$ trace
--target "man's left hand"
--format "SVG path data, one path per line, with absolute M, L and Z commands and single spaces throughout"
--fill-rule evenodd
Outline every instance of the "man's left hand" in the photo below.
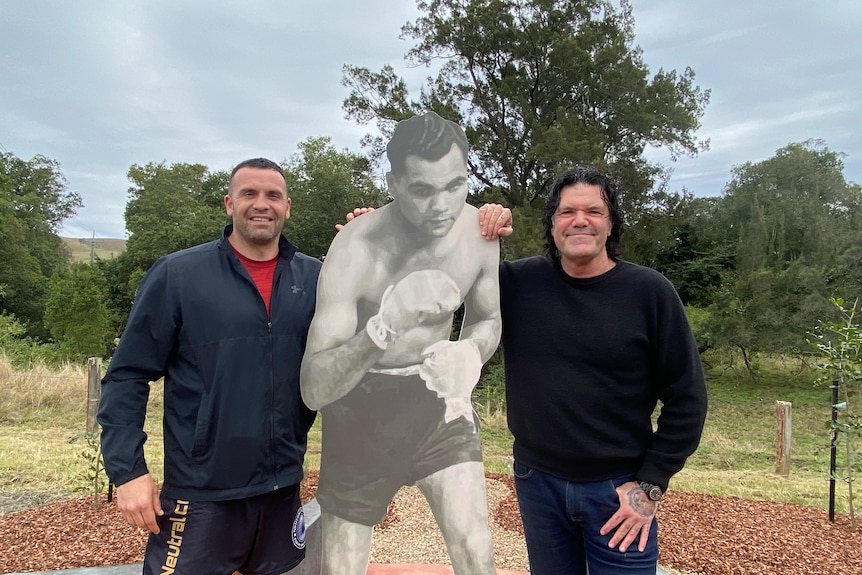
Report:
M 623 484 L 616 488 L 620 503 L 620 507 L 602 527 L 600 532 L 603 536 L 615 529 L 616 530 L 609 542 L 609 548 L 618 548 L 620 552 L 625 552 L 636 540 L 638 549 L 641 553 L 646 547 L 653 519 L 657 510 L 657 502 L 650 500 L 637 482 L 632 481 Z
M 357 217 L 364 214 L 374 211 L 374 207 L 356 207 L 352 212 L 348 213 L 345 217 L 346 223 L 348 223 Z M 334 225 L 337 231 L 341 231 L 346 224 L 339 224 Z
M 512 213 L 510 209 L 498 204 L 488 203 L 479 208 L 479 222 L 482 236 L 488 240 L 495 240 L 499 237 L 507 237 L 513 233 L 513 224 Z

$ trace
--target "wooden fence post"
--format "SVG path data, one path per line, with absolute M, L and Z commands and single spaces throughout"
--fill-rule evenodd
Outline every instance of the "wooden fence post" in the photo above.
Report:
M 96 417 L 100 401 L 101 383 L 101 359 L 96 357 L 92 357 L 88 359 L 88 390 L 87 413 L 86 429 L 87 433 L 96 433 L 98 430 L 98 423 Z
M 790 461 L 792 438 L 792 433 L 791 402 L 781 401 L 776 401 L 776 408 L 777 425 L 776 438 L 776 473 L 785 476 L 789 476 L 790 472 Z
M 88 360 L 88 382 L 87 413 L 86 430 L 88 434 L 94 434 L 98 433 L 97 411 L 99 407 L 101 391 L 101 359 L 96 357 L 90 357 Z M 96 450 L 94 466 L 93 491 L 93 506 L 98 506 L 99 502 L 99 479 L 101 456 L 99 443 L 99 439 L 96 437 Z

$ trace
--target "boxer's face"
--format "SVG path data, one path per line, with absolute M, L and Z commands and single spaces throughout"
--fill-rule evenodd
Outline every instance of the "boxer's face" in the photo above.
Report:
M 464 207 L 468 191 L 466 162 L 459 148 L 454 143 L 449 152 L 439 160 L 430 161 L 414 155 L 406 156 L 403 173 L 396 175 L 390 172 L 389 177 L 390 189 L 402 214 L 417 229 L 429 235 L 440 237 L 446 235 L 452 228 Z

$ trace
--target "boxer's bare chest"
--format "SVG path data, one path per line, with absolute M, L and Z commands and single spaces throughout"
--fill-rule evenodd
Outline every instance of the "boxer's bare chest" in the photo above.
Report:
M 459 242 L 453 239 L 453 241 L 442 242 L 438 244 L 417 249 L 406 249 L 402 252 L 391 253 L 387 259 L 384 274 L 390 280 L 383 288 L 398 281 L 413 272 L 432 269 L 443 271 L 453 279 L 459 287 L 462 297 L 467 293 L 475 282 L 479 272 L 480 266 L 474 254 L 469 254 Z

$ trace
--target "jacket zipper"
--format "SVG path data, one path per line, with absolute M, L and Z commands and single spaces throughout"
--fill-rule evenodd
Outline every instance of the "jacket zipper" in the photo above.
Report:
M 275 369 L 274 365 L 275 345 L 272 326 L 272 312 L 275 308 L 277 295 L 278 293 L 277 288 L 280 278 L 279 261 L 274 272 L 273 284 L 270 299 L 270 313 L 267 323 L 267 328 L 269 336 L 270 393 L 271 402 L 270 411 L 270 436 L 272 460 L 273 486 L 273 491 L 279 488 L 278 482 L 276 444 L 275 429 L 276 425 L 275 392 Z

